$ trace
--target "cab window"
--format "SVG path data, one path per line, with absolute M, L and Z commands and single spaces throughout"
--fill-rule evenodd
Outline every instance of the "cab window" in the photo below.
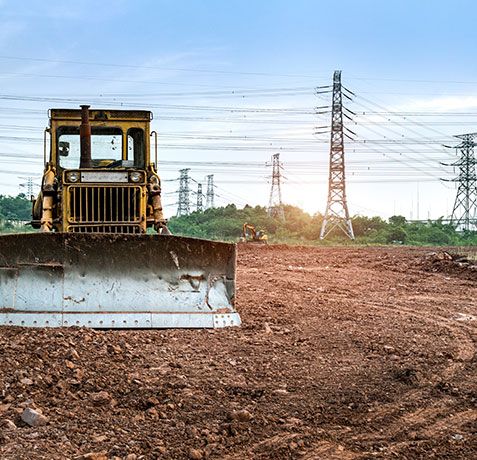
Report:
M 122 129 L 114 127 L 97 127 L 91 126 L 91 154 L 93 167 L 106 167 L 114 162 L 122 159 Z M 79 127 L 62 126 L 57 129 L 57 156 L 61 168 L 68 169 L 78 168 L 80 163 L 80 144 Z
M 145 164 L 145 141 L 144 130 L 140 128 L 130 128 L 127 132 L 127 159 L 134 162 L 134 167 L 139 168 L 144 168 Z

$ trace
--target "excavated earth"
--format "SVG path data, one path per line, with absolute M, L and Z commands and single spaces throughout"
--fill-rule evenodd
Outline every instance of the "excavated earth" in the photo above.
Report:
M 472 264 L 439 248 L 410 248 L 246 246 L 239 246 L 237 307 L 244 323 L 243 327 L 218 330 L 113 330 L 0 328 L 0 459 L 307 459 L 477 459 L 477 307 L 477 270 Z M 47 425 L 30 427 L 20 419 L 25 407 L 41 412 L 47 419 Z

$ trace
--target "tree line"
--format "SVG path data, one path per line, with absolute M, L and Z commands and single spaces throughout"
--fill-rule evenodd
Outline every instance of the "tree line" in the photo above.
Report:
M 185 236 L 222 240 L 235 241 L 242 235 L 244 221 L 267 232 L 270 243 L 314 244 L 348 244 L 352 243 L 338 228 L 334 229 L 323 242 L 319 237 L 324 217 L 321 213 L 310 215 L 296 206 L 284 205 L 285 222 L 268 216 L 264 207 L 257 207 L 246 206 L 240 210 L 232 204 L 224 207 L 209 209 L 203 212 L 195 212 L 186 216 L 174 217 L 170 219 L 168 226 L 173 233 Z M 423 223 L 416 223 L 408 222 L 404 216 L 392 216 L 386 221 L 379 217 L 353 216 L 352 221 L 356 244 L 397 244 L 420 245 L 477 245 L 477 232 L 458 233 L 454 226 L 443 222 L 443 218 Z
M 2 195 L 0 193 L 0 231 L 7 232 L 20 231 L 25 230 L 24 222 L 30 221 L 32 204 L 31 203 L 24 194 L 20 194 L 14 197 Z
M 270 243 L 305 244 L 353 244 L 339 229 L 334 229 L 323 242 L 319 237 L 324 216 L 319 213 L 311 215 L 297 207 L 289 205 L 284 205 L 285 222 L 268 216 L 264 207 L 258 206 L 252 207 L 247 205 L 240 209 L 231 203 L 229 206 L 208 209 L 203 212 L 194 212 L 188 215 L 171 218 L 168 225 L 173 234 L 194 237 L 230 241 L 237 241 L 242 235 L 244 222 L 251 224 L 258 230 L 264 230 L 268 236 Z M 477 232 L 460 233 L 451 225 L 440 219 L 423 223 L 408 222 L 404 216 L 392 216 L 386 221 L 379 217 L 353 216 L 352 221 L 356 244 L 397 244 L 420 245 L 477 245 Z M 23 193 L 15 197 L 0 195 L 0 231 L 24 231 L 32 228 L 17 223 L 31 220 L 31 203 Z

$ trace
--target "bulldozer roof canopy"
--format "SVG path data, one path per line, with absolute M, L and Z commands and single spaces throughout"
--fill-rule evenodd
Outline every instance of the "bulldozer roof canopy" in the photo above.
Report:
M 151 121 L 153 117 L 152 111 L 130 110 L 110 110 L 94 109 L 89 111 L 89 116 L 90 120 L 96 120 L 100 121 L 113 120 L 142 121 Z M 49 118 L 53 120 L 81 120 L 81 109 L 50 109 L 49 114 Z

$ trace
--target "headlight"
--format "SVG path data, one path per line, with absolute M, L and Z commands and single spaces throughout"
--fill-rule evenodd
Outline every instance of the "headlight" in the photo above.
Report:
M 142 174 L 138 172 L 131 172 L 129 176 L 131 181 L 134 182 L 140 182 L 142 179 Z
M 77 172 L 69 172 L 67 175 L 67 180 L 70 182 L 78 182 L 80 178 L 80 174 Z

